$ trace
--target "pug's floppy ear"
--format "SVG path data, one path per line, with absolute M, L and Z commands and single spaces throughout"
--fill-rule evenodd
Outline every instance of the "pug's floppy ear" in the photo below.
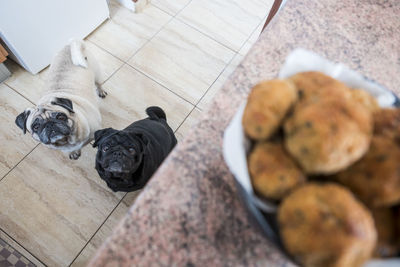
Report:
M 51 103 L 53 105 L 57 105 L 62 107 L 66 109 L 71 113 L 74 113 L 73 109 L 73 105 L 71 100 L 64 98 L 60 98 L 56 97 Z
M 30 110 L 25 110 L 25 111 L 18 115 L 16 118 L 15 122 L 18 127 L 22 129 L 24 134 L 26 134 L 26 122 L 31 112 Z
M 102 129 L 95 132 L 94 135 L 95 143 L 94 141 L 93 147 L 97 147 L 104 139 L 117 132 L 119 131 L 112 128 L 104 128 L 106 129 Z

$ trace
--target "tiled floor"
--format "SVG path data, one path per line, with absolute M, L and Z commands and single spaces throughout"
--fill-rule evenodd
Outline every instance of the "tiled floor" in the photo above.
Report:
M 115 0 L 110 0 L 111 19 L 105 22 L 87 38 L 89 50 L 96 55 L 102 66 L 102 77 L 103 87 L 109 94 L 102 104 L 103 126 L 121 128 L 145 116 L 144 109 L 150 105 L 159 105 L 166 111 L 169 122 L 180 141 L 200 117 L 215 94 L 256 41 L 273 0 L 154 0 L 141 14 L 135 14 L 121 7 Z M 61 152 L 50 150 L 34 142 L 30 136 L 24 135 L 14 124 L 15 117 L 25 108 L 36 103 L 45 87 L 46 69 L 34 77 L 10 61 L 6 65 L 12 70 L 13 76 L 0 85 L 0 151 L 0 237 L 35 265 L 64 266 L 84 266 L 96 250 L 111 232 L 113 228 L 129 209 L 139 192 L 125 194 L 111 192 L 99 178 L 94 168 L 95 150 L 89 146 L 84 148 L 81 158 L 77 161 L 71 161 Z
M 0 237 L 0 267 L 33 267 L 34 265 L 20 253 L 6 242 L 2 239 Z

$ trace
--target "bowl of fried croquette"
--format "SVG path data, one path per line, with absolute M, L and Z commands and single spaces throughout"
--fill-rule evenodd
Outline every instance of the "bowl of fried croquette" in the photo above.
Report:
M 301 266 L 311 267 L 380 266 L 387 264 L 400 264 L 400 101 L 391 91 L 340 64 L 334 64 L 309 51 L 295 50 L 287 59 L 277 79 L 261 81 L 253 86 L 244 104 L 240 107 L 225 132 L 223 146 L 224 158 L 235 179 L 239 195 L 253 224 L 291 259 Z M 304 57 L 310 59 L 303 64 Z

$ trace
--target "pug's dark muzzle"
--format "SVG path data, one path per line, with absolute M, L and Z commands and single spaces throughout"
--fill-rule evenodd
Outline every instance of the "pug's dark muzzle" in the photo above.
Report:
M 120 174 L 132 173 L 136 170 L 135 165 L 136 165 L 131 156 L 129 153 L 125 153 L 125 152 L 120 150 L 116 150 L 106 154 L 104 160 L 105 163 L 103 167 L 107 172 L 110 172 L 118 176 Z
M 114 160 L 107 163 L 107 167 L 104 170 L 102 178 L 113 191 L 125 191 L 127 192 L 137 187 L 138 185 L 134 178 L 133 180 L 132 174 L 139 168 L 137 167 L 141 164 L 136 164 L 136 162 L 128 161 L 122 161 Z
M 68 137 L 71 133 L 71 130 L 69 126 L 64 123 L 51 121 L 47 121 L 43 126 L 39 134 L 39 138 L 42 143 L 47 144 L 62 144 L 67 142 Z

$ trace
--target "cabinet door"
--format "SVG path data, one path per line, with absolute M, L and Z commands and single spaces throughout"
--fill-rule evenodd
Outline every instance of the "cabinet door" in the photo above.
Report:
M 49 65 L 55 53 L 68 43 L 71 38 L 82 39 L 94 30 L 105 20 L 109 17 L 108 5 L 106 0 L 38 0 L 34 1 L 18 0 L 0 0 L 0 36 L 10 50 L 11 54 L 10 56 L 16 60 L 29 71 L 34 74 L 38 72 Z

